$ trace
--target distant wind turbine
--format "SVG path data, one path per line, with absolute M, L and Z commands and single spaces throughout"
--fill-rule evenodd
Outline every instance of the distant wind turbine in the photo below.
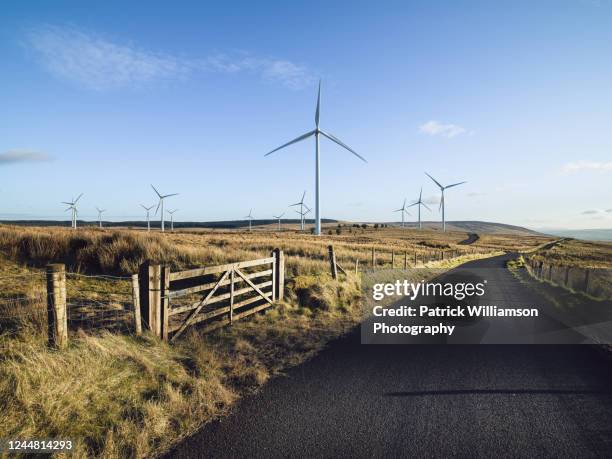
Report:
M 250 209 L 250 211 L 248 215 L 243 218 L 249 218 L 249 232 L 251 232 L 252 228 L 252 217 L 253 219 L 252 213 L 252 209 Z
M 402 229 L 405 225 L 404 219 L 405 215 L 406 214 L 410 215 L 408 211 L 406 209 L 406 200 L 405 198 L 403 204 L 401 208 L 394 211 L 395 212 L 401 212 L 402 221 L 401 225 Z
M 102 228 L 102 213 L 107 211 L 105 210 L 107 209 L 101 209 L 97 207 L 96 208 L 96 209 L 98 213 L 99 228 Z
M 173 222 L 173 217 L 174 213 L 178 211 L 178 209 L 173 209 L 175 210 L 168 210 L 166 211 L 170 214 L 171 222 L 171 230 L 173 233 L 174 229 Z
M 419 198 L 417 201 L 407 207 L 411 207 L 417 205 L 418 205 L 418 217 L 419 229 L 422 229 L 421 216 L 421 206 L 423 206 L 430 211 L 432 210 L 422 201 L 422 186 L 421 188 Z
M 72 201 L 70 202 L 61 202 L 69 206 L 65 211 L 71 210 L 71 227 L 74 229 L 78 228 L 77 227 L 77 221 L 78 211 L 76 205 L 79 200 L 83 195 L 83 193 L 81 193 L 76 199 L 72 199 Z
M 161 231 L 163 232 L 165 231 L 164 208 L 164 199 L 168 198 L 169 197 L 178 195 L 178 193 L 169 194 L 165 195 L 161 195 L 156 188 L 152 185 L 151 186 L 157 195 L 159 199 L 159 201 L 156 210 L 155 214 L 156 216 L 161 207 L 160 219 L 161 227 Z
M 465 181 L 445 186 L 442 185 L 426 172 L 425 173 L 428 177 L 437 184 L 441 191 L 441 197 L 439 209 L 441 209 L 442 213 L 442 219 L 443 231 L 447 230 L 446 229 L 445 224 L 445 204 L 444 191 L 449 188 L 457 186 L 468 182 Z
M 348 151 L 363 161 L 368 162 L 362 157 L 336 137 L 319 129 L 321 92 L 321 81 L 319 81 L 318 95 L 315 116 L 315 129 L 306 133 L 271 151 L 264 156 L 267 156 L 275 152 L 288 146 L 306 139 L 314 135 L 315 139 L 315 163 L 316 167 L 315 176 L 315 230 L 314 235 L 321 235 L 321 222 L 320 199 L 320 163 L 319 136 L 322 135 Z
M 305 203 L 304 205 L 304 200 L 306 192 L 305 190 L 300 201 L 296 203 L 290 205 L 290 207 L 295 206 L 300 206 L 300 210 L 298 213 L 302 216 L 304 211 Z M 304 228 L 304 226 L 302 218 L 301 220 L 301 229 L 303 232 Z
M 153 205 L 149 207 L 147 207 L 141 204 L 141 206 L 146 212 L 147 231 L 150 231 L 150 210 L 155 206 Z
M 305 215 L 306 215 L 313 210 L 309 208 L 304 204 L 303 206 L 306 210 L 305 211 L 301 210 L 296 210 L 296 214 L 297 212 L 300 216 L 301 230 L 304 231 L 305 227 Z
M 284 211 L 281 215 L 277 216 L 272 216 L 276 219 L 278 219 L 278 231 L 281 231 L 281 219 L 284 215 L 285 213 Z

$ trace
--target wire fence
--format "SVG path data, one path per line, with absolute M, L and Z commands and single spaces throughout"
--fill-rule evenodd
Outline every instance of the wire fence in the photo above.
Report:
M 134 309 L 130 277 L 125 277 L 102 275 L 86 275 L 75 273 L 66 273 L 66 303 L 68 328 L 69 332 L 105 330 L 116 332 L 130 333 L 134 331 Z

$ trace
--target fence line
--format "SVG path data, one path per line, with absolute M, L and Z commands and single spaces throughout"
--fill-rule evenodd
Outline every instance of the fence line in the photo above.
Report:
M 525 259 L 525 265 L 528 272 L 537 279 L 549 282 L 575 292 L 579 292 L 598 299 L 608 299 L 612 297 L 612 270 L 603 268 L 584 268 L 566 265 L 548 263 L 543 260 L 529 257 Z
M 202 323 L 204 331 L 215 329 L 270 307 L 272 303 L 283 299 L 285 280 L 285 262 L 283 252 L 275 248 L 270 257 L 174 272 L 166 265 L 144 263 L 138 273 L 131 276 L 93 275 L 66 272 L 64 264 L 49 264 L 45 273 L 24 273 L 0 278 L 46 279 L 46 294 L 42 285 L 39 297 L 0 300 L 0 326 L 13 319 L 18 320 L 28 316 L 27 308 L 31 309 L 31 316 L 38 319 L 45 311 L 49 345 L 56 348 L 65 347 L 71 333 L 80 329 L 120 331 L 139 335 L 145 330 L 165 340 L 176 339 L 189 327 L 197 323 Z M 328 247 L 330 273 L 335 280 L 351 271 L 358 273 L 364 269 L 378 269 L 388 267 L 406 269 L 430 262 L 454 258 L 467 254 L 481 252 L 475 249 L 379 250 L 375 247 L 369 248 L 371 263 L 360 264 L 360 259 L 338 261 L 333 245 Z M 19 311 L 14 305 L 23 304 Z

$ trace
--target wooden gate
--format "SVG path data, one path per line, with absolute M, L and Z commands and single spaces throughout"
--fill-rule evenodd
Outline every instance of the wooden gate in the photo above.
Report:
M 232 323 L 269 307 L 276 301 L 282 300 L 284 285 L 284 259 L 282 250 L 275 249 L 269 258 L 265 258 L 177 272 L 172 272 L 168 266 L 147 265 L 141 269 L 141 280 L 146 274 L 149 287 L 145 295 L 141 290 L 141 308 L 143 321 L 146 327 L 163 339 L 173 341 L 183 334 L 187 328 L 196 324 L 203 325 L 202 331 L 207 332 Z

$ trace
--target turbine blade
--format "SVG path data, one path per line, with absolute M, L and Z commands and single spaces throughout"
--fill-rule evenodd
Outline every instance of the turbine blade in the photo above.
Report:
M 421 186 L 419 197 L 419 202 L 421 201 L 422 195 L 422 188 Z
M 444 204 L 444 196 L 443 194 L 440 200 L 439 207 L 439 211 L 441 210 Z
M 418 200 L 417 202 L 414 203 L 407 206 L 408 208 L 419 204 Z
M 394 212 L 399 212 L 404 211 L 404 208 L 399 209 L 392 211 Z
M 318 129 L 319 124 L 320 114 L 320 110 L 321 90 L 321 80 L 319 80 L 318 93 L 316 110 L 315 117 L 315 123 Z
M 304 201 L 305 196 L 306 192 L 306 190 L 304 190 L 303 195 L 301 199 L 300 203 L 303 203 Z
M 301 202 L 297 202 L 299 203 L 292 204 L 289 206 L 296 206 L 303 205 L 303 203 Z
M 165 198 L 178 195 L 180 193 L 172 193 L 174 194 L 168 194 L 161 197 L 164 198 Z
M 424 173 L 433 181 L 442 189 L 444 188 L 439 182 L 434 179 L 431 175 L 426 172 Z
M 271 151 L 265 154 L 264 156 L 267 156 L 275 152 L 288 146 L 306 139 L 307 138 L 315 134 L 315 130 L 312 130 L 290 141 Z
M 75 203 L 69 202 L 60 202 L 62 203 L 70 206 L 74 204 Z
M 463 181 L 463 182 L 456 183 L 451 185 L 449 185 L 445 187 L 446 189 L 457 186 L 463 184 L 467 183 L 467 181 Z
M 424 206 L 424 207 L 430 211 L 432 210 L 424 203 L 422 201 L 420 204 Z
M 75 199 L 77 200 L 74 200 L 73 204 L 76 204 L 83 195 L 83 193 L 82 193 Z
M 158 191 L 151 183 L 151 186 L 155 192 L 158 196 L 160 198 L 162 198 L 161 194 Z
M 162 200 L 160 199 L 157 206 L 155 213 L 156 216 L 158 212 L 161 205 Z
M 344 148 L 350 152 L 363 161 L 367 163 L 367 160 L 363 157 L 357 153 L 345 144 L 342 141 L 331 134 L 327 133 L 323 131 L 319 131 L 320 133 L 340 146 Z

